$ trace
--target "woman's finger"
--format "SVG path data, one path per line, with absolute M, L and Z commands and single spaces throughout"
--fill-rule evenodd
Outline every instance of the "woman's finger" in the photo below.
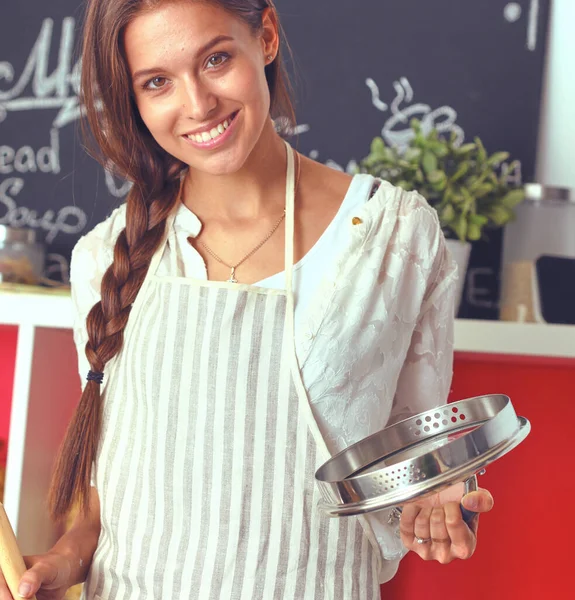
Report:
M 404 505 L 400 519 L 400 535 L 403 545 L 407 548 L 412 548 L 413 546 L 414 538 L 415 520 L 421 510 L 418 506 L 411 504 Z
M 459 503 L 451 502 L 444 505 L 445 519 L 445 524 L 448 535 L 451 540 L 451 552 L 454 557 L 464 560 L 470 558 L 475 550 L 476 542 L 476 538 L 473 532 L 462 519 L 461 511 Z
M 484 489 L 480 489 L 469 493 L 462 498 L 462 503 L 465 508 L 474 512 L 481 513 L 489 512 L 494 507 L 494 501 L 493 497 L 489 491 Z
M 411 538 L 411 544 L 406 547 L 410 548 L 420 556 L 424 560 L 429 560 L 433 559 L 430 526 L 430 519 L 433 508 L 431 507 L 421 508 L 414 521 L 413 534 Z
M 431 538 L 430 525 L 430 518 L 433 510 L 434 509 L 430 507 L 426 507 L 421 509 L 415 520 L 414 525 L 414 536 L 416 539 L 415 541 L 423 539 L 424 540 L 428 540 Z
M 445 509 L 442 505 L 433 509 L 430 519 L 430 532 L 433 558 L 442 564 L 447 564 L 453 560 L 451 549 L 452 541 L 447 530 Z
M 20 581 L 19 588 L 19 595 L 25 598 L 29 598 L 36 594 L 41 586 L 50 589 L 51 584 L 54 584 L 59 571 L 52 564 L 40 560 L 24 573 Z
M 430 536 L 433 544 L 438 544 L 447 548 L 451 545 L 451 539 L 447 530 L 445 511 L 443 506 L 433 508 L 430 519 Z

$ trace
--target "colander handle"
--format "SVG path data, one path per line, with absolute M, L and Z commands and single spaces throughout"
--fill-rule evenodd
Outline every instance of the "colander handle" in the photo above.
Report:
M 474 473 L 474 475 L 465 481 L 465 495 L 478 489 L 478 484 L 477 477 Z M 469 526 L 473 520 L 478 514 L 465 508 L 461 503 L 460 505 L 463 521 Z

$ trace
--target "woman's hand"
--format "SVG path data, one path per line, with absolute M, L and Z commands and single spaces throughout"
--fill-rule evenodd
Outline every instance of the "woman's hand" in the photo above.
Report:
M 70 561 L 62 554 L 52 552 L 46 554 L 24 557 L 25 563 L 28 569 L 21 578 L 19 590 L 20 597 L 30 598 L 36 595 L 37 600 L 61 600 L 65 595 L 70 585 L 70 576 L 71 570 Z M 0 572 L 0 600 L 12 600 L 12 596 L 2 574 Z
M 450 487 L 443 491 L 423 499 L 404 504 L 400 520 L 401 539 L 406 548 L 416 553 L 424 560 L 435 560 L 445 565 L 456 559 L 468 559 L 473 555 L 477 542 L 478 515 L 473 518 L 469 525 L 463 520 L 460 504 L 465 508 L 476 513 L 484 513 L 493 509 L 493 498 L 487 490 L 481 488 L 462 497 L 464 492 L 464 484 L 462 483 Z

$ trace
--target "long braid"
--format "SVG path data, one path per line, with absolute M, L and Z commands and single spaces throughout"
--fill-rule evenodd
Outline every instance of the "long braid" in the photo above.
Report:
M 101 300 L 91 309 L 86 322 L 89 340 L 86 345 L 86 355 L 93 371 L 103 372 L 106 365 L 122 348 L 124 331 L 134 302 L 145 278 L 152 256 L 159 246 L 165 233 L 166 221 L 178 198 L 179 180 L 172 176 L 162 191 L 147 204 L 141 185 L 134 185 L 128 195 L 127 204 L 126 227 L 119 235 L 114 248 L 114 260 L 103 276 L 101 287 Z M 91 468 L 97 456 L 102 422 L 102 402 L 99 383 L 88 381 L 70 425 L 55 465 L 54 475 L 49 497 L 49 503 L 54 519 L 61 519 L 67 514 L 77 499 L 83 512 L 89 510 Z M 150 189 L 159 187 L 151 184 Z

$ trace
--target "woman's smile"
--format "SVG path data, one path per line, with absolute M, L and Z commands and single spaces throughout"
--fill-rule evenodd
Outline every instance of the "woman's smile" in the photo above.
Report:
M 221 147 L 224 144 L 233 136 L 238 120 L 239 111 L 237 111 L 222 119 L 217 120 L 207 125 L 184 134 L 183 138 L 197 148 L 204 150 L 209 150 Z

